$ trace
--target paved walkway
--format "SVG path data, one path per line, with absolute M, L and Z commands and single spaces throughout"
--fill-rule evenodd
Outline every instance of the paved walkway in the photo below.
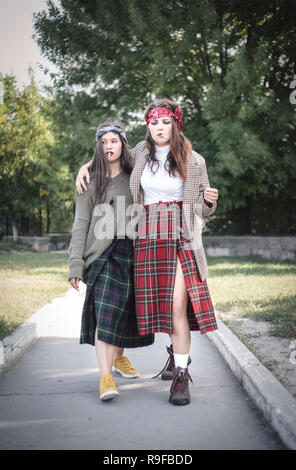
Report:
M 0 449 L 79 449 L 132 450 L 255 449 L 267 450 L 284 448 L 282 443 L 242 388 L 218 351 L 211 341 L 197 332 L 192 333 L 192 340 L 190 373 L 194 383 L 190 385 L 192 404 L 178 408 L 168 402 L 170 382 L 150 378 L 161 370 L 167 358 L 165 345 L 169 343 L 169 336 L 157 333 L 154 345 L 144 348 L 127 350 L 127 355 L 142 375 L 137 379 L 125 379 L 116 375 L 120 393 L 119 397 L 109 402 L 101 402 L 98 393 L 99 376 L 94 348 L 88 345 L 79 345 L 80 316 L 83 298 L 72 294 L 63 305 L 63 312 L 56 313 L 49 337 L 42 337 L 8 370 L 0 376 Z

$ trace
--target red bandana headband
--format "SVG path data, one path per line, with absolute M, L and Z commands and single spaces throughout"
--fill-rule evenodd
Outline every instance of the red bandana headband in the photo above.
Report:
M 150 120 L 166 117 L 170 117 L 175 119 L 179 131 L 180 133 L 183 128 L 182 121 L 182 111 L 180 106 L 175 107 L 175 113 L 168 109 L 159 107 L 157 108 L 151 109 L 148 115 L 146 121 L 148 127 Z

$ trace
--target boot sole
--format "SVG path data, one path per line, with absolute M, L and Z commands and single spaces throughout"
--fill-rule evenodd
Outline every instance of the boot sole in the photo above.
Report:
M 175 405 L 176 406 L 181 406 L 186 405 L 191 403 L 191 400 L 187 398 L 182 399 L 170 400 L 169 400 L 171 404 Z

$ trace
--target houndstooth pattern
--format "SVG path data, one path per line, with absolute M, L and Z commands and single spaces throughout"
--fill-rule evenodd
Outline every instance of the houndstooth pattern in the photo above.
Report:
M 213 203 L 210 208 L 205 202 L 203 196 L 205 188 L 210 186 L 207 172 L 205 159 L 194 150 L 187 161 L 187 177 L 184 186 L 182 217 L 182 224 L 184 231 L 183 235 L 188 241 L 194 253 L 200 276 L 202 281 L 208 277 L 208 271 L 207 262 L 203 245 L 200 222 L 202 218 L 212 215 L 217 207 L 217 203 Z M 134 203 L 133 210 L 131 216 L 134 230 L 143 225 L 145 218 L 144 197 L 143 190 L 140 184 L 140 180 L 146 164 L 149 153 L 144 140 L 131 150 L 131 164 L 133 168 L 130 178 L 130 187 Z

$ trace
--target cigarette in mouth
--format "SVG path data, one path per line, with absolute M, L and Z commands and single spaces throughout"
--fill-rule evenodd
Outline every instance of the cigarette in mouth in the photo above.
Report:
M 109 157 L 113 154 L 110 152 L 108 152 L 107 155 Z

